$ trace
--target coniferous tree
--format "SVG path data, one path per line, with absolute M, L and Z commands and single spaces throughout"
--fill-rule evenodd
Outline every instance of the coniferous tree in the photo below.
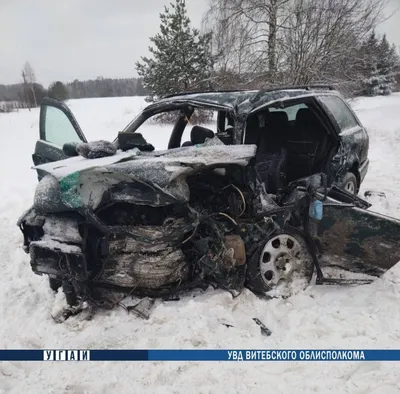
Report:
M 400 65 L 400 59 L 395 46 L 389 44 L 386 35 L 382 36 L 380 42 L 373 31 L 368 40 L 363 45 L 361 50 L 362 54 L 364 67 L 363 68 L 364 79 L 363 83 L 364 87 L 364 94 L 369 96 L 384 95 L 390 95 L 394 89 L 396 84 L 396 80 L 395 76 L 399 69 Z
M 380 90 L 380 86 L 382 82 L 382 78 L 380 74 L 378 69 L 379 49 L 379 44 L 378 40 L 374 31 L 373 31 L 367 41 L 363 46 L 364 68 L 364 72 L 365 78 L 363 82 L 364 86 L 364 93 L 368 96 L 375 96 L 379 94 Z
M 66 87 L 62 82 L 58 81 L 53 83 L 52 83 L 49 88 L 48 93 L 49 97 L 62 101 L 68 99 L 68 91 Z
M 210 89 L 214 62 L 215 60 L 211 52 L 211 33 L 202 34 L 196 29 L 192 29 L 189 17 L 187 15 L 185 0 L 176 0 L 175 4 L 170 3 L 170 8 L 165 7 L 164 13 L 160 14 L 160 32 L 150 39 L 154 46 L 150 47 L 151 58 L 142 57 L 142 61 L 136 63 L 137 72 L 142 79 L 144 88 L 149 92 L 148 101 L 153 101 L 168 94 L 198 90 Z
M 389 95 L 392 93 L 395 83 L 394 73 L 394 69 L 396 65 L 395 53 L 392 52 L 392 48 L 387 40 L 386 35 L 384 35 L 379 45 L 379 56 L 377 66 L 378 72 L 380 76 L 379 93 L 381 95 Z
M 400 85 L 400 57 L 399 53 L 395 44 L 392 44 L 391 49 L 391 58 L 393 62 L 394 66 L 393 65 L 393 70 L 394 86 L 393 91 L 399 91 Z

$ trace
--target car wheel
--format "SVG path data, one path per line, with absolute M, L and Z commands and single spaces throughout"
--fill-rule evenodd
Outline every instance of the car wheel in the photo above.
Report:
M 247 287 L 257 294 L 263 294 L 271 296 L 289 296 L 295 293 L 296 290 L 303 289 L 308 285 L 311 280 L 313 274 L 314 268 L 313 260 L 306 243 L 300 232 L 291 228 L 286 228 L 282 232 L 276 233 L 260 244 L 259 248 L 253 254 L 248 264 L 246 277 Z
M 341 184 L 342 189 L 352 194 L 357 194 L 358 190 L 358 184 L 356 176 L 353 173 L 349 172 L 344 176 L 344 177 Z

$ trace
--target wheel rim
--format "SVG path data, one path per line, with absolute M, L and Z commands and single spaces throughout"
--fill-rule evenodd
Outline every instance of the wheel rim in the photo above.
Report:
M 345 190 L 353 194 L 355 193 L 355 186 L 353 182 L 351 181 L 349 181 L 345 186 Z
M 264 247 L 260 256 L 259 264 L 261 277 L 264 282 L 271 290 L 279 286 L 288 287 L 295 279 L 300 278 L 304 279 L 304 269 L 308 262 L 308 253 L 304 251 L 304 248 L 296 238 L 287 234 L 279 234 L 268 241 Z

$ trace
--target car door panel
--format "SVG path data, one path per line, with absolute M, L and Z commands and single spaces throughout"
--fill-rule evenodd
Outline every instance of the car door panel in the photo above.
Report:
M 337 95 L 324 95 L 322 94 L 318 96 L 318 100 L 328 114 L 338 133 L 340 138 L 340 147 L 332 162 L 332 167 L 336 181 L 340 183 L 341 178 L 349 171 L 354 173 L 361 180 L 358 172 L 361 164 L 367 160 L 369 145 L 369 139 L 367 134 L 361 123 L 354 112 L 346 102 L 342 98 Z
M 39 139 L 36 144 L 32 157 L 34 165 L 37 165 L 60 160 L 67 158 L 67 156 L 63 151 L 63 144 L 73 142 L 78 143 L 87 141 L 78 123 L 69 108 L 63 103 L 46 97 L 42 100 L 40 112 L 39 133 Z M 38 170 L 39 180 L 44 175 Z
M 42 140 L 37 140 L 35 148 L 35 153 L 32 155 L 34 166 L 50 162 L 61 160 L 67 158 L 67 157 L 59 146 L 50 143 Z
M 77 121 L 69 108 L 63 103 L 59 101 L 46 97 L 42 101 L 41 105 L 40 116 L 40 139 L 47 141 L 49 136 L 47 135 L 49 131 L 48 129 L 49 123 L 49 110 L 53 114 L 57 113 L 61 116 L 55 119 L 54 120 L 54 116 L 51 120 L 51 126 L 55 126 L 54 122 L 57 122 L 62 125 L 72 126 L 72 127 L 77 138 L 81 141 L 86 142 L 86 139 Z M 67 142 L 74 142 L 72 141 L 64 141 Z
M 346 204 L 334 203 L 328 200 L 324 205 L 324 216 L 319 225 L 318 234 L 322 247 L 325 262 L 334 265 L 339 265 L 351 271 L 366 274 L 381 275 L 400 261 L 400 221 L 396 219 L 362 208 Z

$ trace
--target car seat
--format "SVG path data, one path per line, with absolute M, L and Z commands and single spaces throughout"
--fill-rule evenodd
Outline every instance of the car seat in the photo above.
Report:
M 286 136 L 290 127 L 288 116 L 285 111 L 275 111 L 267 114 L 265 120 L 265 126 L 260 129 L 260 138 L 256 158 L 256 171 L 261 181 L 265 183 L 266 189 L 268 193 L 276 194 L 281 189 L 285 187 L 287 183 L 287 151 L 284 144 Z
M 199 144 L 203 144 L 205 142 L 206 138 L 212 138 L 215 136 L 214 132 L 210 129 L 200 126 L 195 125 L 192 129 L 191 132 L 191 141 L 187 141 L 182 144 L 182 148 L 184 146 L 191 146 Z
M 309 108 L 301 108 L 297 113 L 294 127 L 290 135 L 286 144 L 288 149 L 289 157 L 289 175 L 292 180 L 307 176 L 312 174 L 317 153 L 321 147 L 322 143 L 326 136 L 323 128 L 317 116 L 313 110 Z

